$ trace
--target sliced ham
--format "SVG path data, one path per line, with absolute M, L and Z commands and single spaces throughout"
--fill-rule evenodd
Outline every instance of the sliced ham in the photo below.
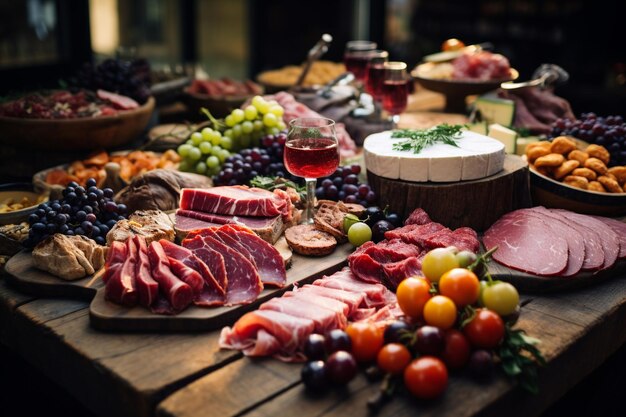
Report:
M 149 258 L 148 255 L 148 250 L 145 239 L 137 235 L 132 238 L 137 249 L 137 260 L 135 274 L 139 300 L 139 304 L 145 307 L 150 307 L 158 299 L 158 284 L 152 277 Z
M 395 295 L 383 285 L 379 283 L 369 283 L 358 280 L 347 267 L 330 276 L 316 280 L 313 284 L 342 290 L 352 292 L 361 293 L 365 295 L 364 304 L 368 307 L 379 307 L 395 300 Z
M 115 269 L 112 275 L 110 275 L 106 283 L 105 292 L 105 298 L 119 304 L 127 306 L 135 306 L 138 302 L 138 294 L 135 276 L 136 275 L 137 255 L 137 249 L 132 239 L 128 239 L 125 243 L 126 251 L 126 257 L 121 266 Z
M 232 328 L 228 327 L 223 328 L 220 335 L 219 346 L 223 348 L 242 350 L 246 356 L 273 356 L 284 361 L 301 361 L 305 359 L 304 355 L 298 352 L 302 347 L 307 336 L 312 333 L 315 326 L 314 320 L 297 317 L 271 310 L 257 310 L 245 314 L 236 322 Z
M 312 292 L 292 291 L 286 291 L 282 297 L 293 297 L 301 301 L 317 305 L 324 308 L 329 309 L 343 316 L 347 319 L 349 316 L 350 310 L 350 306 L 344 302 L 334 298 L 311 293 Z
M 562 274 L 567 269 L 568 257 L 568 243 L 563 237 L 553 234 L 543 221 L 535 217 L 526 215 L 518 210 L 506 214 L 493 224 L 485 233 L 483 239 L 484 246 L 488 249 L 498 246 L 492 257 L 498 262 L 511 268 L 536 275 L 547 276 L 554 276 Z
M 180 311 L 187 307 L 192 301 L 194 297 L 192 288 L 187 284 L 174 275 L 170 269 L 169 263 L 167 258 L 160 243 L 156 241 L 152 241 L 148 248 L 148 253 L 150 261 L 153 279 L 159 283 L 159 288 L 161 293 L 165 299 L 170 304 L 174 311 Z
M 298 288 L 297 288 L 290 292 L 288 292 L 284 295 L 293 294 L 303 294 L 306 296 L 316 296 L 316 295 L 328 298 L 332 298 L 342 302 L 348 306 L 347 316 L 350 318 L 353 311 L 357 310 L 365 298 L 365 293 L 359 293 L 317 285 L 307 284 Z
M 591 216 L 604 223 L 608 226 L 612 228 L 617 235 L 620 242 L 620 250 L 618 256 L 619 259 L 626 258 L 626 223 L 612 218 L 603 217 L 599 216 Z
M 292 206 L 291 201 L 283 196 L 263 189 L 243 186 L 221 186 L 208 189 L 198 189 L 182 188 L 180 199 L 180 210 L 195 210 L 210 213 L 229 215 L 261 217 L 271 217 L 280 215 L 284 218 L 290 218 Z
M 271 310 L 281 312 L 296 317 L 311 319 L 315 323 L 314 332 L 324 334 L 331 329 L 344 328 L 347 324 L 347 318 L 342 313 L 330 309 L 297 297 L 279 297 L 271 299 L 260 306 L 259 310 Z

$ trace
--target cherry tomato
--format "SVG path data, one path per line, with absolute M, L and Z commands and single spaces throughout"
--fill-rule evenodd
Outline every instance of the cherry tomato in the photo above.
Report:
M 441 47 L 442 51 L 456 51 L 461 49 L 465 47 L 464 43 L 458 39 L 454 38 L 450 38 L 443 42 Z
M 386 372 L 394 374 L 398 374 L 402 373 L 411 360 L 412 356 L 407 347 L 399 343 L 389 343 L 381 348 L 377 356 L 377 363 L 379 368 Z
M 414 396 L 424 399 L 430 399 L 438 396 L 446 389 L 448 378 L 448 373 L 445 365 L 440 359 L 430 356 L 423 356 L 411 362 L 406 368 L 404 372 L 404 381 L 407 388 Z
M 424 277 L 409 277 L 400 282 L 396 290 L 398 304 L 404 314 L 414 319 L 419 319 L 422 315 L 425 303 L 433 296 L 430 293 L 430 282 Z
M 515 287 L 511 284 L 506 282 L 500 282 L 484 288 L 482 296 L 482 301 L 487 308 L 496 312 L 501 316 L 505 316 L 514 312 L 518 306 L 519 302 L 519 294 Z
M 450 247 L 448 248 L 438 248 L 430 250 L 424 257 L 422 261 L 422 273 L 432 282 L 438 282 L 441 276 L 446 272 L 454 268 L 458 268 L 459 266 L 456 256 L 456 248 Z
M 453 326 L 457 317 L 457 309 L 453 301 L 448 297 L 441 295 L 436 295 L 427 301 L 424 307 L 423 315 L 427 324 L 438 327 L 445 330 Z
M 496 312 L 486 309 L 478 309 L 475 316 L 463 329 L 464 334 L 466 335 L 470 343 L 475 347 L 487 349 L 495 348 L 503 339 L 505 330 L 504 323 L 500 316 Z
M 352 344 L 352 353 L 356 360 L 360 362 L 367 362 L 376 359 L 378 353 L 383 345 L 384 329 L 381 328 L 370 323 L 360 322 L 354 322 L 347 326 L 346 331 L 350 337 Z
M 461 331 L 454 329 L 449 329 L 445 331 L 445 347 L 441 357 L 447 366 L 452 369 L 459 369 L 466 365 L 470 356 L 470 345 L 466 337 Z
M 463 307 L 476 302 L 480 293 L 480 284 L 476 275 L 467 269 L 463 268 L 455 268 L 441 275 L 439 283 L 439 290 L 440 294 L 448 297 L 453 300 L 457 307 Z

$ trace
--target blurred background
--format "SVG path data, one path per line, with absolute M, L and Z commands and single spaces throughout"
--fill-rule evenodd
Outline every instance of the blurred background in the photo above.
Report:
M 626 7 L 622 1 L 595 2 L 587 0 L 318 0 L 314 2 L 295 2 L 288 0 L 143 0 L 131 1 L 109 0 L 0 0 L 0 96 L 19 90 L 58 86 L 59 81 L 88 61 L 99 61 L 117 54 L 130 54 L 148 59 L 153 69 L 171 73 L 200 72 L 211 77 L 253 78 L 261 71 L 302 63 L 308 51 L 324 32 L 335 37 L 324 59 L 340 62 L 346 41 L 353 39 L 371 39 L 389 51 L 392 59 L 406 61 L 410 70 L 427 54 L 439 51 L 443 40 L 453 37 L 469 43 L 492 42 L 495 52 L 503 53 L 520 73 L 520 80 L 528 79 L 539 65 L 549 62 L 559 64 L 571 74 L 570 82 L 559 89 L 558 94 L 569 100 L 575 112 L 623 113 L 626 108 L 626 52 L 623 20 Z

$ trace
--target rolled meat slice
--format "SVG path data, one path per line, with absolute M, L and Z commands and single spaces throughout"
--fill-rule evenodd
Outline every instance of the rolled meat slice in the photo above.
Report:
M 167 258 L 160 243 L 156 241 L 152 241 L 148 249 L 148 253 L 151 265 L 152 273 L 153 278 L 158 282 L 161 293 L 175 311 L 180 311 L 187 307 L 192 301 L 194 296 L 192 288 L 189 285 L 182 281 L 172 272 Z
M 136 281 L 135 277 L 136 273 L 135 271 L 137 262 L 137 249 L 132 239 L 128 239 L 125 244 L 127 256 L 123 263 L 113 273 L 106 282 L 105 291 L 105 298 L 119 304 L 127 306 L 133 306 L 137 304 L 138 300 L 138 295 Z
M 139 304 L 145 307 L 149 307 L 155 302 L 158 297 L 158 283 L 152 278 L 149 258 L 148 255 L 148 250 L 145 239 L 136 234 L 132 239 L 134 242 L 137 249 L 136 280 L 137 288 L 139 296 Z

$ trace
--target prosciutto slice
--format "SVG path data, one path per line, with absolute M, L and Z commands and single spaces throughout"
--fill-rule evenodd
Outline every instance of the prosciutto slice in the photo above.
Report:
M 192 301 L 194 296 L 192 288 L 187 284 L 174 275 L 170 269 L 169 263 L 167 258 L 160 243 L 156 241 L 152 241 L 148 249 L 148 253 L 152 270 L 152 277 L 158 282 L 160 291 L 163 296 L 175 311 L 179 311 L 187 307 Z
M 200 293 L 204 285 L 204 281 L 202 277 L 198 272 L 186 265 L 182 262 L 174 258 L 167 256 L 171 271 L 182 281 L 189 285 L 193 289 L 194 296 Z
M 338 311 L 323 307 L 318 304 L 312 303 L 301 298 L 293 297 L 281 297 L 272 299 L 260 305 L 259 310 L 269 310 L 278 311 L 292 316 L 310 319 L 315 323 L 314 332 L 324 334 L 330 330 L 338 328 L 344 328 L 347 324 L 347 319 L 343 313 Z
M 118 241 L 113 241 L 109 249 L 107 254 L 107 258 L 105 262 L 105 272 L 102 278 L 105 285 L 113 275 L 115 275 L 117 270 L 121 268 L 127 256 L 128 252 L 126 245 L 122 242 Z
M 280 215 L 286 218 L 290 217 L 292 205 L 289 198 L 263 189 L 243 186 L 221 186 L 208 189 L 198 189 L 182 188 L 180 199 L 180 210 L 195 210 L 210 213 L 229 215 L 261 217 L 271 217 Z
M 302 294 L 306 296 L 322 296 L 322 297 L 335 299 L 343 303 L 348 306 L 347 316 L 351 317 L 352 313 L 359 308 L 365 297 L 364 293 L 358 293 L 317 285 L 308 284 L 285 293 L 285 296 L 292 296 L 296 294 Z
M 298 352 L 302 347 L 307 336 L 313 332 L 315 324 L 312 319 L 297 317 L 271 310 L 258 310 L 244 314 L 232 327 L 224 327 L 221 332 L 219 342 L 221 348 L 235 349 L 242 350 L 246 356 L 273 356 L 286 362 L 301 361 L 305 359 L 304 355 Z
M 105 289 L 105 298 L 122 305 L 133 306 L 137 304 L 138 300 L 138 295 L 135 277 L 135 272 L 137 261 L 137 249 L 132 239 L 128 239 L 125 244 L 121 243 L 126 247 L 126 258 L 118 268 L 115 268 L 113 274 L 109 276 Z M 111 256 L 117 256 L 115 254 Z
M 379 283 L 369 283 L 361 281 L 355 278 L 350 269 L 345 268 L 330 276 L 314 281 L 312 285 L 317 285 L 352 292 L 364 294 L 364 304 L 368 307 L 379 307 L 395 300 L 395 295 L 383 285 Z
M 158 283 L 151 277 L 150 263 L 148 255 L 148 250 L 145 239 L 137 235 L 132 238 L 137 249 L 137 260 L 135 274 L 137 289 L 139 297 L 139 304 L 145 307 L 151 306 L 158 299 Z

